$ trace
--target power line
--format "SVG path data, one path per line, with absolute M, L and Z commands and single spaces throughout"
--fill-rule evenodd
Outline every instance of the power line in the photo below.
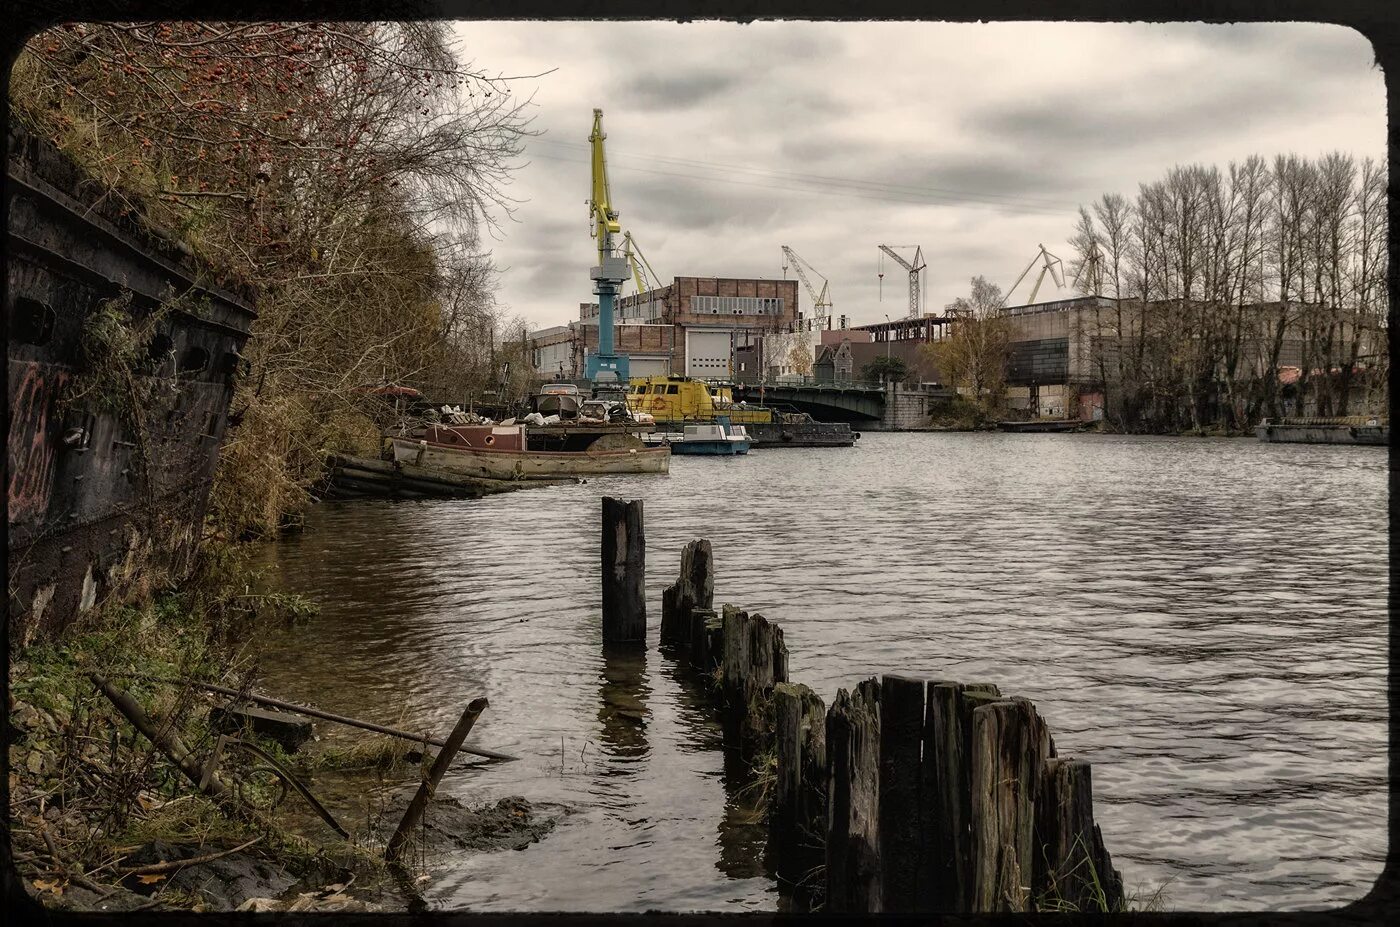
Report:
M 793 193 L 842 196 L 915 205 L 945 205 L 954 204 L 967 207 L 978 207 L 1048 215 L 1064 216 L 1067 210 L 1012 203 L 993 203 L 962 199 L 952 194 L 932 193 L 908 193 L 900 197 L 895 192 L 885 193 L 877 190 L 803 189 L 787 185 L 767 184 L 720 176 L 701 175 L 611 164 L 610 169 L 621 172 L 642 173 L 675 177 L 696 181 L 706 181 L 779 190 Z M 534 157 L 573 163 L 588 163 L 587 159 L 557 156 L 538 152 Z M 910 195 L 924 197 L 911 200 Z
M 631 154 L 619 152 L 616 158 L 704 167 L 710 169 L 780 177 L 787 177 L 808 182 L 839 185 L 907 193 L 924 196 L 935 196 L 939 195 L 1000 201 L 1042 208 L 1077 209 L 1077 204 L 1042 198 L 935 187 L 918 187 L 858 179 L 837 177 L 750 166 L 724 164 L 695 159 L 653 155 Z M 535 143 L 577 150 L 587 150 L 587 145 L 546 139 L 536 139 Z

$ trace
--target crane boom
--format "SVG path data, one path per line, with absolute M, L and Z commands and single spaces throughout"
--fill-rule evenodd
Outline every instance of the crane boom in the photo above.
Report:
M 593 226 L 592 235 L 598 239 L 599 265 L 603 263 L 612 250 L 612 236 L 620 231 L 617 212 L 612 206 L 604 146 L 605 134 L 602 127 L 602 110 L 595 107 L 593 128 L 589 138 L 592 162 L 592 189 L 589 204 Z
M 829 281 L 804 260 L 789 246 L 783 244 L 782 251 L 785 259 L 784 270 L 791 264 L 813 301 L 814 315 L 818 328 L 825 328 L 832 306 L 829 291 Z M 806 270 L 822 280 L 822 286 L 819 292 L 807 277 Z

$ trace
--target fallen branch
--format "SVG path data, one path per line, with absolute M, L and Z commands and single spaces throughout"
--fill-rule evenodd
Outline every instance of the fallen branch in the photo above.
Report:
M 251 701 L 258 704 L 391 736 L 419 743 L 424 743 L 441 748 L 447 745 L 444 740 L 421 734 L 416 734 L 369 722 L 363 721 L 266 696 L 262 696 L 215 684 L 188 679 L 173 679 L 145 676 L 136 676 L 142 679 L 170 684 L 187 684 L 213 692 Z M 476 747 L 462 745 L 460 752 L 495 760 L 508 761 L 518 760 L 517 757 Z
M 89 673 L 90 678 L 136 729 L 167 756 L 197 788 L 214 799 L 223 799 L 229 796 L 229 787 L 215 771 L 206 778 L 204 767 L 195 760 L 191 752 L 174 732 L 157 726 L 130 694 L 114 686 L 104 677 L 96 673 Z
M 236 847 L 202 856 L 176 860 L 170 860 L 137 867 L 118 869 L 120 876 L 157 874 L 177 870 L 191 866 L 204 864 L 246 849 L 261 841 L 265 835 L 261 834 Z

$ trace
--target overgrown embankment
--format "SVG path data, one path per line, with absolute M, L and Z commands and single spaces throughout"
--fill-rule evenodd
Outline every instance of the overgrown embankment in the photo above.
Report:
M 43 905 L 92 910 L 399 910 L 419 904 L 411 874 L 385 867 L 382 848 L 422 765 L 432 761 L 406 741 L 369 735 L 337 748 L 316 744 L 290 755 L 276 739 L 222 726 L 216 707 L 227 702 L 186 681 L 212 682 L 243 691 L 256 667 L 250 640 L 271 625 L 299 621 L 313 606 L 295 597 L 253 594 L 246 569 L 226 548 L 207 548 L 191 584 L 158 594 L 149 605 L 106 607 L 71 629 L 63 641 L 38 644 L 12 655 L 10 697 L 10 819 L 14 853 L 24 885 Z M 489 850 L 522 847 L 549 832 L 557 815 L 515 799 L 478 809 L 439 797 L 414 838 L 417 849 L 409 863 L 420 868 L 435 848 Z M 367 819 L 357 809 L 317 808 L 317 776 L 355 776 L 381 793 L 379 813 Z

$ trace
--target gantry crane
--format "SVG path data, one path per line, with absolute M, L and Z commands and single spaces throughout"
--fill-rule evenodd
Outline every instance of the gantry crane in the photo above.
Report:
M 653 269 L 636 243 L 631 232 L 627 230 L 624 234 L 623 254 L 629 265 L 639 294 L 660 287 L 660 278 Z
M 813 327 L 818 330 L 828 327 L 831 315 L 832 303 L 830 296 L 828 280 L 786 245 L 780 247 L 784 258 L 783 264 L 784 280 L 789 265 L 794 267 L 799 278 L 813 300 Z M 807 275 L 807 270 L 820 279 L 822 285 L 819 291 L 814 287 Z
M 920 274 L 927 266 L 923 260 L 920 245 L 892 246 L 881 244 L 878 249 L 888 255 L 905 268 L 909 276 L 909 301 L 908 318 L 918 318 L 921 314 L 921 295 Z M 904 248 L 914 248 L 915 252 L 912 263 L 904 258 L 895 251 L 895 247 Z M 880 262 L 878 275 L 880 280 L 882 293 L 883 265 L 883 256 Z
M 1037 260 L 1043 260 L 1043 265 L 1030 294 L 1027 305 L 1033 304 L 1041 284 L 1048 271 L 1057 287 L 1064 288 L 1064 283 L 1061 260 L 1047 251 L 1041 243 L 1039 250 L 1002 299 L 1000 306 L 1004 307 L 1009 304 L 1011 295 L 1034 266 Z
M 614 235 L 621 231 L 617 212 L 612 203 L 607 175 L 601 109 L 593 109 L 594 121 L 590 137 L 592 172 L 591 195 L 588 201 L 593 236 L 598 241 L 598 264 L 589 271 L 599 303 L 599 326 L 598 351 L 585 355 L 585 375 L 594 383 L 595 396 L 600 390 L 613 391 L 626 388 L 629 375 L 628 356 L 614 353 L 614 301 L 630 273 L 629 258 L 614 255 Z

